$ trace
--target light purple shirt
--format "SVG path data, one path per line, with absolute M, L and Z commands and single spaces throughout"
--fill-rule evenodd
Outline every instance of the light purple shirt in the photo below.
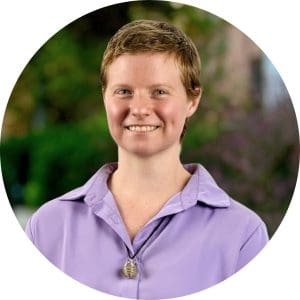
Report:
M 257 215 L 246 207 L 230 198 L 216 183 L 204 167 L 198 164 L 183 165 L 192 175 L 190 179 L 182 191 L 171 197 L 159 212 L 142 228 L 131 242 L 112 194 L 107 185 L 108 176 L 117 168 L 117 162 L 105 165 L 84 185 L 43 205 L 29 220 L 25 232 L 38 249 L 56 266 L 77 280 L 97 290 L 118 296 L 141 299 L 153 299 L 170 298 L 187 295 L 209 287 L 227 278 L 249 262 L 267 243 L 268 237 L 265 225 Z M 132 255 L 136 251 L 164 216 L 166 217 L 159 228 L 141 249 L 136 258 L 139 271 L 135 279 L 125 278 L 120 271 L 127 259 L 126 244 Z

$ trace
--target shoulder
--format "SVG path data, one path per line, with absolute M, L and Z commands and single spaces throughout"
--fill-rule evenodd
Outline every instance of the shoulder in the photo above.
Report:
M 29 237 L 32 241 L 36 240 L 43 235 L 44 236 L 57 236 L 62 230 L 77 228 L 79 224 L 84 224 L 82 223 L 87 222 L 92 218 L 86 218 L 91 216 L 91 211 L 97 209 L 97 206 L 108 192 L 107 184 L 107 178 L 117 167 L 116 163 L 111 163 L 103 166 L 83 185 L 70 191 L 65 194 L 47 202 L 38 209 L 32 216 L 27 223 L 26 232 Z
M 267 226 L 258 214 L 244 205 L 234 200 L 231 200 L 231 204 L 228 210 L 228 217 L 233 219 L 232 223 L 231 221 L 232 231 L 239 232 L 240 238 L 240 250 L 249 255 L 253 257 L 268 243 L 269 237 Z
M 81 199 L 77 199 L 72 201 L 64 201 L 60 199 L 51 200 L 40 207 L 31 217 L 28 221 L 26 227 L 26 232 L 29 237 L 34 243 L 37 239 L 42 236 L 50 236 L 56 232 L 60 232 L 66 223 L 70 223 L 70 221 L 77 219 L 78 215 L 82 214 L 87 207 Z
M 230 250 L 234 247 L 240 249 L 249 244 L 255 245 L 254 247 L 262 248 L 266 243 L 268 239 L 268 235 L 266 225 L 258 214 L 243 204 L 235 200 L 223 189 L 219 186 L 209 172 L 201 165 L 187 165 L 193 175 L 191 181 L 190 187 L 187 191 L 185 199 L 191 197 L 198 202 L 192 211 L 193 216 L 188 218 L 197 224 L 196 228 L 204 227 L 206 231 L 210 233 L 210 240 L 214 240 L 219 245 L 226 245 Z
M 218 232 L 228 238 L 231 237 L 239 237 L 240 243 L 243 244 L 255 231 L 259 230 L 263 230 L 267 236 L 267 229 L 265 224 L 261 217 L 254 211 L 247 207 L 241 203 L 231 198 L 228 198 L 228 206 L 219 207 L 211 206 L 201 202 L 198 202 L 196 206 L 193 208 L 191 213 L 193 214 L 192 218 L 196 223 L 203 224 L 205 223 L 206 228 L 209 228 L 209 231 Z
M 199 164 L 190 164 L 185 166 L 193 175 L 190 183 L 190 187 L 187 191 L 186 199 L 192 196 L 197 201 L 198 207 L 202 207 L 204 211 L 206 211 L 210 217 L 210 220 L 220 224 L 225 227 L 243 231 L 252 231 L 259 226 L 265 226 L 261 218 L 252 210 L 241 203 L 235 200 L 222 188 L 218 185 L 212 176 L 205 167 Z
M 251 228 L 255 228 L 260 225 L 263 225 L 264 223 L 260 216 L 255 212 L 243 204 L 231 198 L 230 199 L 230 204 L 225 213 L 228 215 L 228 218 L 232 218 L 234 223 L 240 224 L 242 223 Z
M 268 231 L 266 225 L 259 215 L 242 204 L 234 200 L 231 200 L 231 204 L 228 210 L 228 216 L 232 218 L 233 221 L 231 225 L 233 231 L 238 232 L 240 237 L 239 242 L 239 254 L 236 259 L 236 266 L 235 271 L 237 271 L 247 264 L 252 259 L 263 249 L 268 242 L 269 238 Z
M 199 234 L 207 236 L 210 243 L 215 244 L 222 249 L 240 249 L 249 241 L 261 246 L 267 242 L 268 236 L 266 225 L 258 214 L 243 204 L 233 199 L 221 188 L 206 173 L 201 172 L 199 177 L 203 179 L 199 181 L 195 181 L 194 188 L 189 190 L 195 193 L 191 193 L 194 200 L 196 199 L 196 205 L 188 204 L 188 193 L 184 199 L 190 209 L 186 209 L 185 221 L 192 225 L 198 235 Z
M 192 219 L 198 231 L 203 228 L 206 230 L 201 230 L 201 235 L 207 237 L 207 244 L 212 245 L 213 249 L 220 249 L 224 255 L 228 255 L 234 259 L 235 270 L 239 269 L 247 263 L 263 249 L 269 239 L 266 225 L 258 214 L 244 205 L 230 198 L 228 207 L 214 207 L 199 203 L 194 209 L 193 216 L 188 219 Z
M 94 205 L 95 199 L 102 199 L 107 192 L 106 180 L 108 176 L 116 167 L 114 163 L 105 165 L 96 172 L 85 184 L 43 204 L 32 216 L 27 224 L 32 228 L 39 226 L 38 227 L 43 229 L 56 227 L 72 220 L 86 214 L 89 210 Z
M 47 202 L 40 207 L 32 216 L 32 222 L 42 221 L 46 223 L 49 222 L 53 223 L 56 220 L 63 219 L 69 215 L 72 214 L 76 214 L 76 212 L 79 208 L 81 209 L 84 205 L 85 207 L 84 203 L 83 198 L 79 198 L 75 200 L 64 200 L 57 198 L 59 199 L 54 199 Z

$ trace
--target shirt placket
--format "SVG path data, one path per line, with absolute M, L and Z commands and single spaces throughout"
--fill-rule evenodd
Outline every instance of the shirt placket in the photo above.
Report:
M 139 292 L 140 284 L 143 279 L 143 272 L 144 274 L 142 257 L 143 253 L 155 240 L 165 225 L 162 223 L 160 228 L 151 236 L 149 240 L 147 240 L 153 231 L 160 221 L 161 220 L 156 220 L 151 222 L 146 226 L 140 230 L 134 239 L 132 243 L 133 252 L 130 251 L 130 255 L 132 256 L 136 253 L 138 254 L 134 258 L 134 262 L 135 262 L 138 270 L 136 278 L 129 279 L 124 276 L 122 281 L 121 290 L 121 295 L 124 295 L 138 299 L 139 299 Z M 143 246 L 143 244 L 146 240 L 146 242 Z
M 142 279 L 144 271 L 143 268 L 143 263 L 142 259 L 144 251 L 150 251 L 152 243 L 154 243 L 167 224 L 169 223 L 168 215 L 173 215 L 187 208 L 182 206 L 181 195 L 177 195 L 171 199 L 170 203 L 164 207 L 140 230 L 132 242 L 131 241 L 123 221 L 113 199 L 113 195 L 109 192 L 100 200 L 95 194 L 93 202 L 93 196 L 89 195 L 87 200 L 91 205 L 92 210 L 96 215 L 104 220 L 114 231 L 119 237 L 124 246 L 124 265 L 128 258 L 128 253 L 126 247 L 127 247 L 131 257 L 138 251 L 138 254 L 133 258 L 137 266 L 138 270 L 136 277 L 130 278 L 122 277 L 119 283 L 119 295 L 139 299 L 139 286 Z M 165 222 L 164 220 L 159 228 L 143 246 L 142 245 L 147 239 L 163 217 L 167 217 Z M 120 269 L 124 266 L 121 264 Z
M 92 212 L 106 222 L 109 227 L 116 233 L 124 247 L 122 247 L 124 254 L 124 264 L 126 263 L 128 256 L 126 246 L 129 250 L 131 255 L 135 254 L 134 253 L 134 248 L 131 242 L 124 223 L 119 213 L 117 208 L 114 206 L 113 199 L 111 199 L 112 195 L 109 191 L 101 200 L 97 199 L 91 206 Z M 119 282 L 119 290 L 118 292 L 119 296 L 124 296 L 128 297 L 137 298 L 138 296 L 138 286 L 140 278 L 140 271 L 134 279 L 129 279 L 124 276 L 121 278 L 121 282 Z M 89 195 L 88 200 L 91 204 L 93 196 Z M 140 268 L 140 264 L 137 258 L 137 267 Z M 124 265 L 120 265 L 120 271 L 123 266 Z

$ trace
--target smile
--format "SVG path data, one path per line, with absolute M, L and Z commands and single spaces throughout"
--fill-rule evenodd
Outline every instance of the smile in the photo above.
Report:
M 150 132 L 156 130 L 159 126 L 146 125 L 140 126 L 135 125 L 131 126 L 127 126 L 126 128 L 130 131 L 139 132 Z

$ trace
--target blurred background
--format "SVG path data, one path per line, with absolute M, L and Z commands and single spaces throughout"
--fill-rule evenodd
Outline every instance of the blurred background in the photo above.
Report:
M 198 112 L 190 121 L 183 145 L 182 163 L 197 162 L 203 164 L 214 177 L 218 184 L 232 197 L 255 211 L 266 223 L 271 237 L 275 232 L 285 214 L 293 194 L 298 172 L 299 156 L 299 134 L 294 110 L 287 90 L 279 74 L 263 52 L 248 38 L 234 27 L 223 20 L 197 8 L 167 1 L 136 1 L 110 6 L 81 17 L 58 32 L 36 53 L 21 74 L 13 90 L 7 106 L 2 127 L 1 146 L 1 164 L 4 182 L 9 200 L 23 229 L 29 216 L 43 203 L 85 183 L 103 164 L 117 160 L 117 148 L 108 132 L 99 79 L 100 63 L 107 41 L 121 26 L 135 19 L 151 19 L 167 21 L 179 27 L 192 38 L 198 49 L 202 60 L 202 82 L 204 93 Z

